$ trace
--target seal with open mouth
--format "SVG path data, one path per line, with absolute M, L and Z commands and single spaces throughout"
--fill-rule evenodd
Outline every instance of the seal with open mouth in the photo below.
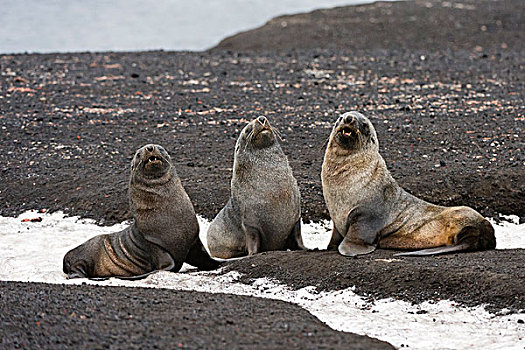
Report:
M 278 143 L 278 134 L 265 117 L 258 117 L 245 126 L 236 142 L 230 200 L 211 223 L 207 235 L 208 247 L 212 256 L 225 259 L 244 256 L 266 251 L 292 249 L 304 249 L 302 240 L 300 223 L 301 211 L 299 190 L 286 156 Z
M 325 201 L 334 225 L 332 238 L 328 249 L 338 249 L 342 255 L 353 256 L 370 253 L 378 247 L 383 248 L 411 250 L 418 249 L 422 250 L 402 253 L 397 255 L 429 255 L 460 251 L 492 249 L 496 246 L 493 226 L 480 214 L 469 207 L 443 207 L 428 203 L 408 193 L 400 187 L 392 177 L 379 153 L 378 141 L 375 129 L 367 117 L 357 112 L 348 112 L 338 118 L 332 130 L 324 157 L 321 176 Z
M 202 269 L 213 269 L 219 264 L 210 258 L 199 239 L 199 227 L 192 203 L 184 189 L 166 150 L 159 145 L 149 144 L 137 150 L 132 161 L 129 188 L 130 207 L 134 220 L 131 226 L 119 232 L 97 236 L 68 252 L 63 259 L 63 270 L 70 278 L 77 277 L 100 278 L 114 277 L 135 279 L 145 277 L 153 272 L 161 270 L 179 271 L 184 261 Z

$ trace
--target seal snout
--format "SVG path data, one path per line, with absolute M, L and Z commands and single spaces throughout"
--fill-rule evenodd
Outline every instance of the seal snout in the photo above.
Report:
M 165 170 L 169 168 L 170 160 L 169 156 L 163 147 L 159 145 L 149 144 L 144 146 L 138 150 L 135 157 L 137 165 L 141 164 L 139 168 L 143 170 L 146 175 L 150 176 L 154 176 L 161 175 Z
M 340 131 L 344 136 L 351 137 L 355 135 L 356 131 L 356 129 L 345 125 L 340 130 Z
M 265 132 L 272 132 L 272 129 L 270 124 L 267 118 L 263 116 L 258 116 L 254 121 L 254 133 L 257 134 Z
M 143 157 L 145 165 L 144 164 L 145 169 L 159 169 L 161 168 L 163 164 L 163 160 L 164 160 L 159 150 L 154 146 L 148 146 L 146 149 L 147 153 Z
M 269 123 L 266 117 L 262 116 L 260 116 L 255 119 L 255 120 L 262 125 L 269 125 Z
M 344 123 L 347 124 L 355 124 L 356 119 L 354 115 L 352 114 L 345 114 L 343 120 Z
M 360 131 L 359 128 L 360 126 L 358 122 L 353 118 L 343 118 L 339 124 L 336 129 L 336 131 L 341 137 L 348 138 L 353 138 L 357 137 Z

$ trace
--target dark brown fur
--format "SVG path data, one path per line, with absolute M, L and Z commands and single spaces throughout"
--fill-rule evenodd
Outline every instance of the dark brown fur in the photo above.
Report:
M 146 145 L 137 151 L 132 162 L 129 189 L 130 207 L 134 220 L 131 226 L 119 232 L 94 237 L 65 255 L 63 270 L 70 277 L 104 278 L 108 277 L 131 278 L 140 278 L 159 270 L 179 271 L 184 261 L 207 270 L 218 265 L 206 253 L 198 237 L 199 227 L 192 204 L 178 177 L 167 152 L 159 145 Z

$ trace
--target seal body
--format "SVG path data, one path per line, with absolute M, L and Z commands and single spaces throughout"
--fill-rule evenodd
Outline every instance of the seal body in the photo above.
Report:
M 231 188 L 231 196 L 228 202 L 212 222 L 207 233 L 208 247 L 212 256 L 225 259 L 250 255 L 265 251 L 291 249 L 304 249 L 301 236 L 300 218 L 301 214 L 299 190 L 286 156 L 283 152 L 277 140 L 277 132 L 269 123 L 265 117 L 258 117 L 249 123 L 242 131 L 236 143 Z
M 179 271 L 184 261 L 202 268 L 214 268 L 217 264 L 206 253 L 198 237 L 199 225 L 191 202 L 183 187 L 167 152 L 160 145 L 146 145 L 138 150 L 133 158 L 129 185 L 129 193 L 130 209 L 134 219 L 131 226 L 119 232 L 97 236 L 68 252 L 64 257 L 63 270 L 70 277 L 106 278 L 106 277 L 139 278 L 159 270 Z
M 408 193 L 400 187 L 392 177 L 379 151 L 377 136 L 374 128 L 368 118 L 357 112 L 348 112 L 338 118 L 332 130 L 324 158 L 321 176 L 325 201 L 334 225 L 333 234 L 328 249 L 338 249 L 342 255 L 353 256 L 373 252 L 376 247 L 407 250 L 424 249 L 416 252 L 402 253 L 402 255 L 425 255 L 445 253 L 455 251 L 493 249 L 496 244 L 493 227 L 481 214 L 468 207 L 442 207 L 424 201 Z

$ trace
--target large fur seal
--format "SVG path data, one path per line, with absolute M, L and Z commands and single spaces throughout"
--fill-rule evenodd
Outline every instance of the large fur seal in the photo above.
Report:
M 162 146 L 150 144 L 138 149 L 132 161 L 129 188 L 129 202 L 134 221 L 131 226 L 119 232 L 97 236 L 68 252 L 63 259 L 63 270 L 70 278 L 77 277 L 100 278 L 114 277 L 125 278 L 142 278 L 155 271 L 164 270 L 179 271 L 184 261 L 203 269 L 211 269 L 219 264 L 212 260 L 206 252 L 199 239 L 199 225 L 191 202 L 182 185 L 169 156 Z
M 277 140 L 278 134 L 265 117 L 258 117 L 245 126 L 236 142 L 231 189 L 231 196 L 228 202 L 212 222 L 207 233 L 208 247 L 212 256 L 225 259 L 250 255 L 265 251 L 291 249 L 304 249 L 301 236 L 300 218 L 301 214 L 299 190 L 286 156 L 283 152 Z
M 322 167 L 322 182 L 325 201 L 334 224 L 333 233 L 328 249 L 338 249 L 343 256 L 354 256 L 373 252 L 377 247 L 408 250 L 423 249 L 418 251 L 403 253 L 399 255 L 428 255 L 459 251 L 494 249 L 496 244 L 493 227 L 484 217 L 470 207 L 443 207 L 428 203 L 404 191 L 391 176 L 378 150 L 378 141 L 375 129 L 369 120 L 363 115 L 357 112 L 348 112 L 338 118 L 331 132 Z

